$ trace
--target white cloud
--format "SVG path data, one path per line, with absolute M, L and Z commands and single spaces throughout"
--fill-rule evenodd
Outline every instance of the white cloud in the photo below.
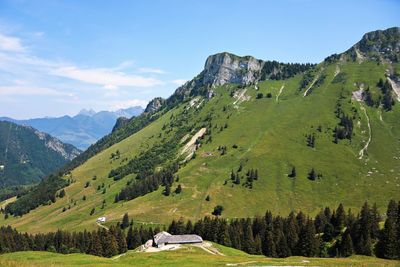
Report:
M 123 109 L 135 106 L 140 106 L 144 108 L 146 107 L 149 101 L 138 99 L 130 99 L 132 100 L 119 101 L 113 102 L 110 108 L 112 110 Z
M 20 85 L 16 85 L 12 86 L 0 86 L 0 95 L 3 96 L 12 95 L 16 95 L 23 96 L 21 95 L 30 96 L 38 95 L 49 96 L 66 96 L 73 97 L 74 95 L 70 93 L 62 92 L 50 88 L 42 87 L 35 87 Z
M 164 70 L 157 68 L 151 68 L 144 67 L 137 69 L 140 71 L 138 72 L 145 73 L 161 74 L 163 74 L 166 72 Z
M 55 70 L 52 74 L 63 77 L 87 83 L 101 85 L 104 87 L 116 89 L 115 88 L 120 86 L 143 87 L 150 87 L 163 84 L 163 82 L 157 79 L 144 77 L 136 75 L 128 75 L 124 73 L 120 72 L 113 71 L 112 69 L 100 68 L 80 68 L 73 66 L 67 67 L 62 67 Z
M 173 80 L 170 82 L 176 85 L 180 86 L 186 83 L 188 81 L 185 79 L 175 79 L 177 80 Z
M 8 36 L 0 33 L 0 50 L 6 51 L 17 52 L 25 52 L 26 50 L 26 49 L 22 44 L 20 39 L 16 37 Z

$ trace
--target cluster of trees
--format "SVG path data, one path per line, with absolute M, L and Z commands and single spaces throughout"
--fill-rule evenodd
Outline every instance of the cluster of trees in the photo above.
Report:
M 382 95 L 376 100 L 373 99 L 369 86 L 368 87 L 367 89 L 363 91 L 363 93 L 362 97 L 364 101 L 368 106 L 373 107 L 377 107 L 382 106 L 382 107 L 385 111 L 389 111 L 392 110 L 392 107 L 395 103 L 395 99 L 393 96 L 393 90 L 388 80 L 387 79 L 384 83 L 383 79 L 379 79 L 377 86 L 381 91 Z
M 315 75 L 313 69 L 309 70 L 303 75 L 301 82 L 300 80 L 300 86 L 299 90 L 302 90 L 306 88 L 313 80 Z
M 304 72 L 314 67 L 315 65 L 316 64 L 305 63 L 307 64 L 291 63 L 282 63 L 275 61 L 266 61 L 261 72 L 261 80 L 264 80 L 268 79 L 277 80 L 286 79 L 295 76 L 296 74 Z
M 378 87 L 380 88 L 383 95 L 383 97 L 379 99 L 382 106 L 385 111 L 389 111 L 392 110 L 392 106 L 395 104 L 395 100 L 392 92 L 393 90 L 387 79 L 384 83 L 382 79 L 380 79 L 377 84 Z
M 164 195 L 168 196 L 170 193 L 170 188 L 174 181 L 174 173 L 178 171 L 179 165 L 176 163 L 166 167 L 159 171 L 157 171 L 143 178 L 129 181 L 126 187 L 123 188 L 115 197 L 115 202 L 126 200 L 130 200 L 154 191 L 158 190 L 159 186 L 165 186 Z
M 56 200 L 56 192 L 70 183 L 67 180 L 63 179 L 58 175 L 51 174 L 43 180 L 36 186 L 32 188 L 25 194 L 21 196 L 14 202 L 7 205 L 4 210 L 5 214 L 10 214 L 16 216 L 21 216 L 36 208 L 41 205 L 54 203 Z
M 315 146 L 315 134 L 313 133 L 314 134 L 310 134 L 306 135 L 306 139 L 307 145 L 308 146 L 312 148 L 316 147 Z
M 258 180 L 258 169 L 254 169 L 252 168 L 247 171 L 245 175 L 246 176 L 246 180 L 242 183 L 242 185 L 251 189 L 253 186 L 253 182 L 256 180 Z M 241 179 L 245 179 L 244 178 L 243 174 L 242 177 L 240 174 L 243 168 L 243 166 L 241 163 L 236 173 L 232 170 L 230 175 L 230 179 L 232 182 L 233 183 L 239 185 L 241 184 Z
M 336 117 L 340 119 L 339 123 L 338 124 L 335 128 L 333 132 L 333 141 L 336 145 L 340 140 L 344 139 L 348 139 L 351 140 L 351 139 L 353 135 L 353 118 L 350 116 L 345 114 L 342 109 L 342 105 L 339 100 L 336 104 L 336 108 L 335 113 Z
M 190 221 L 186 223 L 182 220 L 172 222 L 167 230 L 173 234 L 181 234 L 194 233 L 200 235 L 204 239 L 245 251 L 251 254 L 263 254 L 269 257 L 286 257 L 296 255 L 310 257 L 346 257 L 356 254 L 371 256 L 375 255 L 383 258 L 400 259 L 400 210 L 400 204 L 392 200 L 388 205 L 387 216 L 384 228 L 380 231 L 379 224 L 381 217 L 376 206 L 370 207 L 368 203 L 364 203 L 360 213 L 356 215 L 349 209 L 347 213 L 341 203 L 335 211 L 328 208 L 323 209 L 313 219 L 300 212 L 296 214 L 292 212 L 287 217 L 273 216 L 269 211 L 262 217 L 228 220 L 217 217 L 212 218 L 206 217 L 194 223 Z
M 127 241 L 124 233 L 120 228 L 113 226 L 108 230 L 100 228 L 96 231 L 87 231 L 70 233 L 70 232 L 60 230 L 56 232 L 32 235 L 25 233 L 19 233 L 9 226 L 0 228 L 0 253 L 31 250 L 36 251 L 46 251 L 66 254 L 71 253 L 84 253 L 98 256 L 109 257 L 126 252 L 127 250 Z
M 257 93 L 256 98 L 257 99 L 262 99 L 264 97 L 263 93 Z M 268 98 L 272 98 L 272 94 L 270 93 L 271 92 L 267 93 L 265 97 Z
M 314 181 L 318 178 L 319 179 L 323 177 L 324 176 L 320 173 L 317 174 L 317 173 L 313 167 L 308 174 L 308 177 L 307 178 L 312 181 Z

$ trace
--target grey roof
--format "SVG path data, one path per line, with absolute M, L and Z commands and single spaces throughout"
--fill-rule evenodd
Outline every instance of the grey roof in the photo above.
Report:
M 164 234 L 160 236 L 157 240 L 155 239 L 156 244 L 168 243 L 169 244 L 176 244 L 195 243 L 199 243 L 203 242 L 203 240 L 200 236 L 196 235 L 171 235 L 167 233 L 169 235 Z

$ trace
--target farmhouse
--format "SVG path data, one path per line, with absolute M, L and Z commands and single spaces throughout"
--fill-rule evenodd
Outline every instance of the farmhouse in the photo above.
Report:
M 179 244 L 192 244 L 201 243 L 204 241 L 203 240 L 200 236 L 191 234 L 189 235 L 172 235 L 167 232 L 163 231 L 155 235 L 154 238 L 155 246 L 159 247 L 159 248 L 164 246 L 166 245 Z

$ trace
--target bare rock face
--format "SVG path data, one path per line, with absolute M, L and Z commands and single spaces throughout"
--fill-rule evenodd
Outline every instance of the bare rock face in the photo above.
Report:
M 214 86 L 218 86 L 223 85 L 229 83 L 241 84 L 245 85 L 249 84 L 254 83 L 259 80 L 261 71 L 264 65 L 264 61 L 256 59 L 250 56 L 241 57 L 225 52 L 214 55 L 209 56 L 206 61 L 204 69 L 204 73 L 203 84 Z
M 62 143 L 59 139 L 53 137 L 46 133 L 41 132 L 29 126 L 21 126 L 31 130 L 32 130 L 39 139 L 44 141 L 46 146 L 59 154 L 65 159 L 69 161 L 73 159 L 81 153 L 81 151 L 69 144 Z
M 156 111 L 161 108 L 161 106 L 165 103 L 165 99 L 164 99 L 160 97 L 157 97 L 155 98 L 149 102 L 145 110 L 146 113 L 152 112 Z
M 205 64 L 203 71 L 193 79 L 177 89 L 174 94 L 169 100 L 170 101 L 182 100 L 189 96 L 201 95 L 210 98 L 214 95 L 213 87 L 231 83 L 245 85 L 257 82 L 261 79 L 265 61 L 259 60 L 250 56 L 241 57 L 227 52 L 223 52 L 208 57 Z

